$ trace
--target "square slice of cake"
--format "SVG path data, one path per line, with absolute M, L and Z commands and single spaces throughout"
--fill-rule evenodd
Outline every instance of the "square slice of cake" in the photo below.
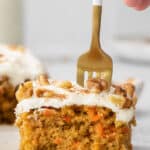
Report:
M 19 102 L 16 108 L 16 124 L 19 128 L 20 132 L 20 150 L 132 150 L 131 135 L 132 125 L 135 125 L 135 117 L 134 113 L 136 100 L 135 89 L 134 85 L 130 83 L 125 83 L 117 85 L 108 86 L 106 81 L 101 79 L 89 79 L 87 82 L 87 87 L 83 88 L 76 84 L 72 82 L 66 81 L 58 81 L 41 77 L 35 81 L 26 82 L 20 86 L 16 94 L 17 98 Z
M 35 57 L 31 55 L 29 51 L 28 51 L 22 47 L 18 46 L 10 46 L 0 45 L 0 124 L 3 123 L 14 123 L 15 119 L 14 109 L 15 109 L 17 102 L 17 101 L 15 97 L 15 91 L 18 85 L 26 80 L 30 80 L 34 79 L 39 75 L 44 74 L 45 72 L 41 64 Z

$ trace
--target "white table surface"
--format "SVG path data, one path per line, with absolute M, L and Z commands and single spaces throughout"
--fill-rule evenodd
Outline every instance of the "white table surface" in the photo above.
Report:
M 135 150 L 150 150 L 150 102 L 149 98 L 150 92 L 150 64 L 140 65 L 142 64 L 130 64 L 117 61 L 114 64 L 114 75 L 113 79 L 117 81 L 124 79 L 126 79 L 129 77 L 136 77 L 143 80 L 144 82 L 144 88 L 142 94 L 139 99 L 137 106 L 136 116 L 137 118 L 137 125 L 133 130 L 133 138 L 132 142 Z M 48 70 L 53 78 L 60 79 L 64 79 L 75 80 L 76 63 L 72 62 L 62 62 L 64 61 L 57 63 L 46 63 Z M 2 125 L 4 126 L 0 126 L 0 150 L 17 150 L 18 148 L 19 138 L 17 129 L 14 127 L 8 126 Z

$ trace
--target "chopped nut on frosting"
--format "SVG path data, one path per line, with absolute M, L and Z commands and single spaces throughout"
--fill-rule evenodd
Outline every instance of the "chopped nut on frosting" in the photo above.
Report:
M 19 103 L 16 109 L 16 113 L 19 114 L 23 112 L 30 111 L 30 109 L 40 109 L 44 107 L 49 107 L 60 108 L 64 106 L 77 105 L 99 106 L 104 107 L 111 109 L 112 109 L 113 112 L 116 112 L 116 121 L 128 122 L 132 120 L 134 116 L 134 97 L 135 99 L 134 89 L 131 85 L 127 84 L 123 84 L 111 86 L 109 89 L 106 81 L 102 79 L 89 79 L 87 82 L 87 88 L 84 88 L 72 82 L 68 81 L 60 81 L 51 79 L 47 79 L 49 78 L 45 76 L 40 76 L 36 81 L 28 82 L 26 82 L 20 86 L 16 94 L 17 100 L 18 98 Z
M 31 97 L 33 93 L 33 86 L 31 81 L 27 82 L 26 82 L 20 85 L 19 88 L 16 93 L 16 97 L 18 101 L 22 100 L 23 99 Z
M 124 83 L 122 87 L 126 90 L 127 94 L 129 97 L 133 97 L 135 90 L 135 88 L 133 84 L 129 83 L 125 83 L 125 85 Z
M 133 100 L 131 100 L 127 98 L 126 99 L 126 100 L 123 106 L 123 108 L 131 108 L 129 107 L 133 106 Z
M 68 89 L 72 88 L 72 83 L 69 81 L 61 81 L 59 82 L 58 82 L 56 86 L 57 86 L 61 88 Z
M 126 90 L 121 87 L 122 86 L 117 85 L 113 85 L 114 89 L 115 87 L 115 92 L 113 93 L 126 97 L 127 95 L 127 94 Z
M 37 78 L 39 79 L 37 80 L 40 85 L 49 85 L 49 83 L 47 75 L 41 75 Z
M 99 93 L 108 89 L 108 85 L 107 81 L 106 81 L 103 79 L 96 78 L 92 78 L 92 79 L 87 80 L 87 88 L 91 90 L 90 91 L 95 93 Z
M 114 104 L 120 107 L 121 109 L 123 107 L 126 102 L 126 100 L 123 96 L 115 95 L 110 95 L 109 98 L 110 101 Z
M 39 97 L 49 97 L 49 98 L 54 96 L 55 92 L 54 94 L 54 91 L 43 89 L 37 89 L 36 92 L 36 96 Z
M 35 92 L 37 97 L 50 98 L 57 98 L 62 99 L 66 98 L 65 94 L 60 94 L 53 91 L 52 90 L 42 89 L 39 88 L 38 90 L 37 88 Z

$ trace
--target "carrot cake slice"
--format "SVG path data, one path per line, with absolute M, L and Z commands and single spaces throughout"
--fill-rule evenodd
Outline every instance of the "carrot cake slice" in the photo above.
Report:
M 44 73 L 44 70 L 42 66 L 38 60 L 30 54 L 27 50 L 22 47 L 18 46 L 9 46 L 1 45 L 0 48 L 0 123 L 13 123 L 15 119 L 14 108 L 16 107 L 17 101 L 15 97 L 15 90 L 17 86 L 18 85 L 26 80 L 30 80 L 35 78 L 39 75 Z
M 130 83 L 125 83 L 117 85 L 108 86 L 106 81 L 101 79 L 96 79 L 96 78 L 87 80 L 87 87 L 83 88 L 73 82 L 67 81 L 58 81 L 46 78 L 46 77 L 41 76 L 35 81 L 31 81 L 23 83 L 18 89 L 16 96 L 19 103 L 16 108 L 16 124 L 19 128 L 20 132 L 20 150 L 132 150 L 131 135 L 132 125 L 135 125 L 135 115 L 134 115 L 136 99 L 135 90 L 135 86 Z

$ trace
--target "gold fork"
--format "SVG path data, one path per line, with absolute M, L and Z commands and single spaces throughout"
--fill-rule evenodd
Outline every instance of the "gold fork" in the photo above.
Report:
M 95 77 L 107 80 L 109 85 L 111 84 L 112 74 L 113 66 L 111 57 L 109 56 L 102 50 L 99 38 L 100 32 L 101 19 L 102 9 L 101 0 L 93 0 L 93 19 L 92 36 L 91 45 L 89 51 L 80 56 L 78 60 L 77 67 L 77 82 L 79 85 L 84 86 L 85 75 L 86 71 L 88 75 L 88 79 L 94 77 Z

